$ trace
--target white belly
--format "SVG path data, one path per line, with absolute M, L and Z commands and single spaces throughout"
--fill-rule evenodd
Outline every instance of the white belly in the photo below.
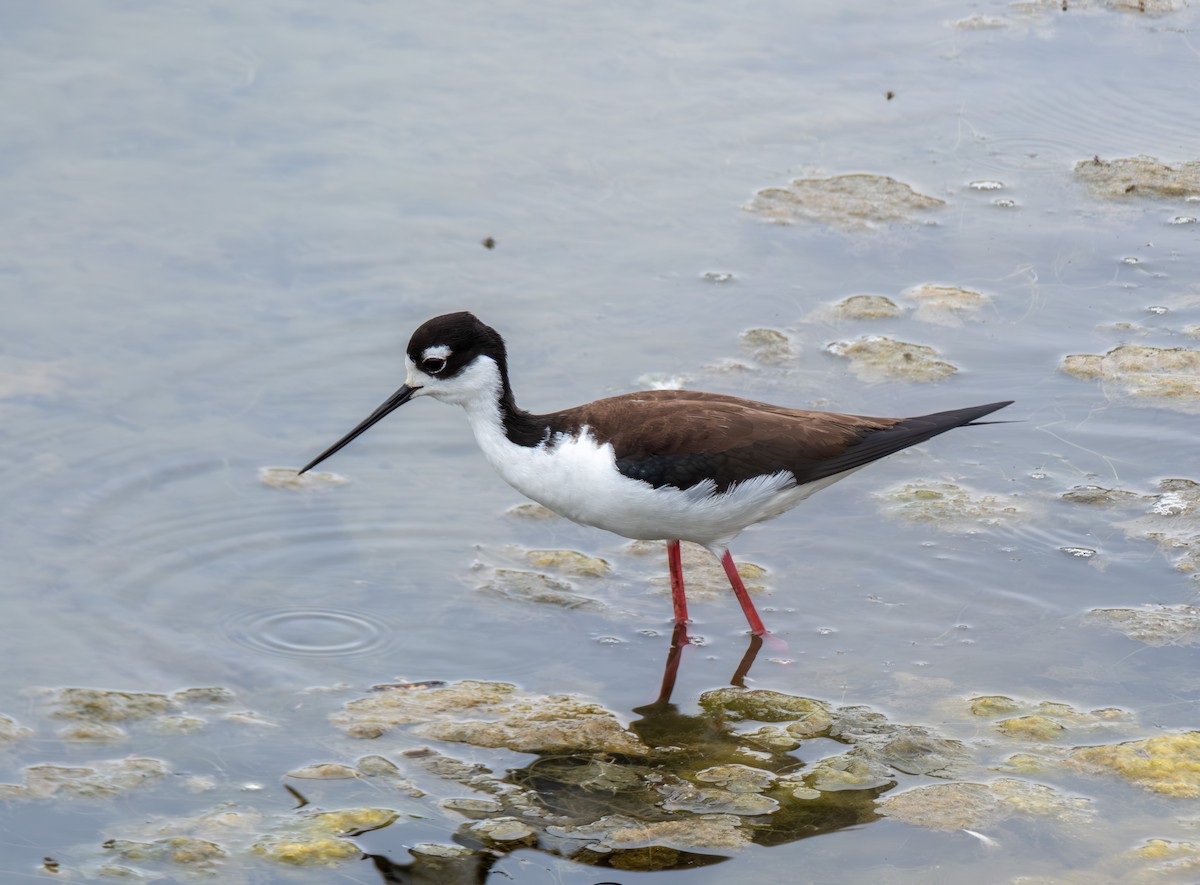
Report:
M 839 480 L 853 470 L 797 487 L 789 470 L 755 478 L 717 494 L 711 480 L 686 489 L 659 487 L 626 477 L 617 470 L 612 445 L 600 445 L 586 432 L 577 437 L 561 436 L 550 445 L 519 446 L 508 440 L 498 422 L 471 420 L 481 450 L 502 478 L 524 495 L 571 520 L 635 539 L 658 540 L 674 539 L 692 541 L 710 547 L 724 547 L 746 526 L 779 516 L 816 491 Z

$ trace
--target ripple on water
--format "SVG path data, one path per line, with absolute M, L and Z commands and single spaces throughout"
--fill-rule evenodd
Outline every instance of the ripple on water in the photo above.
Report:
M 397 633 L 393 628 L 374 616 L 346 610 L 306 608 L 276 608 L 239 612 L 226 620 L 222 628 L 229 639 L 246 648 L 279 655 L 302 657 L 340 657 L 369 654 L 388 647 Z

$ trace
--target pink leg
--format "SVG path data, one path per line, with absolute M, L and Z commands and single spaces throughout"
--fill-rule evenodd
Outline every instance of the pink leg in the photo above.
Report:
M 688 620 L 685 589 L 683 580 L 681 559 L 680 544 L 679 540 L 669 540 L 667 544 L 667 549 L 675 622 L 679 624 L 685 624 Z
M 746 590 L 734 563 L 730 552 L 726 549 L 721 561 L 725 571 L 750 627 L 752 633 L 756 636 L 762 636 L 767 632 Z

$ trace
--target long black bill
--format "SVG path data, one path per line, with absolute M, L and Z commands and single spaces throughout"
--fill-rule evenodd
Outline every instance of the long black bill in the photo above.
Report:
M 299 471 L 298 476 L 305 473 L 344 447 L 380 420 L 411 399 L 418 388 L 406 384 L 399 389 L 364 420 L 350 432 Z

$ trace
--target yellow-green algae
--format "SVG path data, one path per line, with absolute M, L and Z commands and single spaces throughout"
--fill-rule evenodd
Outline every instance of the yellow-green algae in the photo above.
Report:
M 1063 359 L 1060 370 L 1077 378 L 1103 381 L 1106 391 L 1132 397 L 1134 402 L 1147 399 L 1153 404 L 1195 412 L 1200 396 L 1200 350 L 1179 347 L 1163 348 L 1140 345 L 1121 345 L 1103 354 L 1071 354 Z
M 1086 615 L 1089 621 L 1109 625 L 1119 630 L 1129 637 L 1152 646 L 1179 646 L 1200 644 L 1200 607 L 1185 604 L 1171 606 L 1163 605 L 1144 606 L 1137 609 L 1093 609 Z
M 1047 716 L 1033 714 L 1024 716 L 1007 719 L 995 723 L 995 728 L 1003 734 L 1009 737 L 1025 740 L 1044 742 L 1053 741 L 1065 732 L 1065 726 Z
M 568 609 L 603 610 L 607 607 L 603 602 L 578 593 L 571 585 L 539 573 L 519 569 L 497 568 L 492 571 L 491 577 L 478 587 L 480 593 L 509 601 L 556 606 Z
M 710 712 L 720 710 L 731 720 L 753 720 L 761 722 L 803 722 L 808 724 L 809 734 L 814 735 L 827 731 L 832 723 L 829 706 L 820 701 L 765 689 L 744 689 L 733 686 L 704 692 L 700 697 L 700 705 Z
M 985 307 L 991 303 L 991 297 L 975 291 L 959 287 L 926 283 L 910 288 L 903 293 L 905 297 L 917 304 L 915 318 L 920 321 L 949 326 L 961 325 L 964 319 L 973 318 Z
M 1115 744 L 1074 748 L 1066 759 L 1069 765 L 1086 771 L 1115 774 L 1144 789 L 1171 797 L 1189 799 L 1200 798 L 1200 731 L 1189 731 Z
M 353 736 L 375 736 L 398 724 L 420 723 L 417 733 L 434 739 L 463 742 L 485 747 L 503 747 L 521 752 L 566 752 L 584 750 L 644 756 L 650 749 L 634 734 L 620 725 L 613 714 L 590 699 L 572 695 L 539 695 L 521 692 L 512 684 L 466 680 L 448 686 L 421 691 L 385 692 L 351 701 L 332 720 Z
M 764 328 L 755 328 L 743 332 L 739 337 L 739 343 L 743 350 L 760 363 L 767 365 L 787 365 L 795 363 L 800 354 L 799 348 L 788 335 L 776 329 Z
M 932 347 L 900 341 L 886 336 L 871 335 L 848 341 L 828 343 L 825 348 L 828 353 L 850 360 L 851 371 L 860 379 L 866 381 L 902 380 L 916 382 L 928 382 L 944 380 L 958 372 L 957 367 L 939 358 L 940 354 Z
M 527 550 L 524 557 L 536 568 L 550 569 L 567 574 L 585 577 L 603 577 L 611 573 L 611 565 L 603 559 L 571 550 Z
M 833 312 L 838 318 L 852 320 L 862 320 L 892 318 L 900 316 L 903 312 L 897 304 L 887 297 L 878 295 L 854 295 L 846 298 L 834 305 Z
M 143 757 L 128 757 L 121 759 L 96 761 L 81 765 L 40 764 L 23 768 L 23 784 L 0 784 L 0 799 L 42 799 L 56 796 L 97 797 L 114 795 L 170 774 L 168 766 L 160 760 Z
M 1126 199 L 1142 197 L 1176 198 L 1200 195 L 1200 162 L 1186 162 L 1172 166 L 1153 157 L 1141 156 L 1104 160 L 1097 156 L 1091 159 L 1077 162 L 1074 169 L 1076 176 L 1084 182 L 1093 195 L 1109 199 Z M 1142 2 L 1139 7 L 1146 10 L 1150 2 Z M 1140 4 L 1131 2 L 1123 5 L 1135 8 Z
M 847 174 L 826 178 L 795 179 L 788 186 L 766 188 L 757 192 L 752 202 L 745 207 L 748 211 L 774 223 L 789 224 L 799 221 L 818 221 L 846 231 L 871 229 L 882 223 L 912 220 L 917 212 L 944 206 L 944 201 L 915 192 L 910 186 L 886 176 L 870 174 Z
M 228 852 L 214 841 L 190 836 L 171 836 L 147 842 L 113 839 L 106 841 L 102 847 L 129 861 L 142 862 L 150 860 L 171 862 L 176 864 L 194 866 L 205 866 L 228 856 Z
M 17 721 L 6 715 L 0 714 L 0 743 L 7 742 L 14 742 L 26 739 L 33 736 L 33 730 L 20 725 Z
M 1020 705 L 1014 699 L 1001 695 L 976 696 L 969 700 L 969 708 L 972 715 L 981 716 L 989 716 L 1010 714 L 1020 709 Z
M 989 526 L 1011 524 L 1029 516 L 1029 506 L 1017 495 L 992 495 L 978 493 L 964 486 L 942 481 L 912 482 L 887 488 L 875 496 L 883 502 L 885 513 L 914 521 L 931 522 L 947 531 L 967 531 L 982 525 Z
M 50 691 L 49 695 L 54 708 L 51 715 L 60 718 L 105 722 L 113 722 L 159 716 L 172 710 L 176 704 L 165 694 L 146 692 L 131 692 L 85 688 L 70 687 Z
M 705 600 L 725 598 L 729 592 L 728 580 L 719 561 L 706 549 L 690 542 L 683 542 L 680 546 L 683 569 L 687 577 L 688 599 Z M 660 557 L 665 555 L 665 543 L 658 541 L 631 541 L 622 548 L 624 552 L 636 556 L 652 556 L 656 558 L 654 571 L 649 581 L 664 594 L 669 592 L 669 578 L 663 574 Z M 765 591 L 768 572 L 765 568 L 752 562 L 738 561 L 736 567 L 748 592 L 755 595 Z
M 345 837 L 361 832 L 383 828 L 395 822 L 400 816 L 397 811 L 386 808 L 363 807 L 330 811 L 320 811 L 303 815 L 289 826 L 292 831 L 265 836 L 253 844 L 252 850 L 259 855 L 278 862 L 298 866 L 324 866 L 361 857 L 361 849 Z
M 1015 815 L 1020 815 L 1071 823 L 1085 819 L 1093 813 L 1087 798 L 1068 796 L 1048 786 L 1014 778 L 1000 778 L 986 784 L 962 782 L 921 786 L 886 796 L 877 802 L 881 814 L 915 825 L 937 830 L 984 829 Z

